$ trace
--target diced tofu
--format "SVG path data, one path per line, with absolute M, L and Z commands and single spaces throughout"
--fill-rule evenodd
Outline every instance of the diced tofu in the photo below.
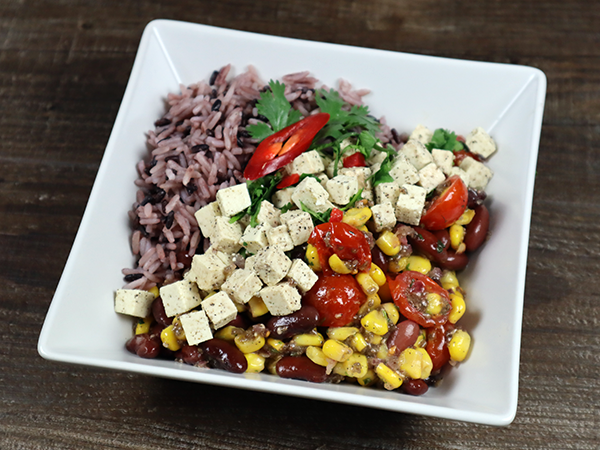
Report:
M 254 267 L 258 259 L 257 260 L 257 255 L 253 255 L 248 257 L 245 259 L 245 267 L 244 265 L 245 270 L 250 270 L 254 271 Z
M 191 268 L 188 274 L 188 278 L 192 280 L 197 284 L 199 288 L 205 291 L 210 291 L 219 288 L 225 280 L 225 271 L 226 265 L 216 254 L 216 252 L 208 252 L 198 255 L 194 255 L 192 261 Z
M 259 224 L 267 224 L 271 227 L 276 227 L 281 225 L 280 218 L 280 210 L 267 200 L 262 200 L 260 210 L 257 216 L 257 220 Z
M 263 288 L 259 294 L 271 314 L 277 316 L 288 315 L 300 309 L 301 305 L 301 296 L 297 289 L 292 286 L 288 283 L 283 283 L 276 285 Z
M 209 321 L 204 311 L 192 311 L 179 317 L 187 341 L 189 345 L 196 345 L 206 341 L 212 339 L 213 335 L 209 323 Z
M 249 214 L 245 214 L 237 221 L 242 227 L 244 229 L 249 225 L 251 220 L 251 216 Z
M 313 150 L 314 151 L 305 152 L 296 157 L 292 162 L 284 167 L 288 174 L 314 174 L 325 171 L 325 168 L 322 159 L 317 151 Z
M 263 285 L 256 273 L 248 269 L 236 269 L 227 279 L 220 289 L 225 292 L 235 301 L 241 304 L 247 303 L 253 296 L 257 295 Z
M 320 184 L 324 187 L 325 187 L 326 183 L 329 179 L 329 177 L 324 173 L 320 173 L 315 175 L 319 180 Z
M 318 276 L 305 262 L 300 259 L 294 259 L 292 263 L 291 267 L 286 277 L 294 282 L 294 283 L 302 293 L 304 293 L 310 290 L 318 280 Z
M 387 153 L 373 149 L 369 158 L 365 159 L 368 166 L 373 166 L 376 164 L 380 164 L 386 159 Z
M 404 223 L 412 225 L 419 225 L 426 198 L 427 192 L 423 187 L 408 184 L 401 187 L 402 191 L 399 195 L 395 210 L 397 220 Z
M 274 206 L 280 209 L 287 205 L 287 204 L 292 203 L 293 205 L 292 196 L 295 190 L 295 186 L 283 189 L 277 190 L 273 195 L 271 199 Z
M 314 228 L 314 225 L 310 214 L 307 212 L 297 210 L 295 211 L 289 211 L 281 215 L 281 220 L 287 227 L 294 246 L 297 246 L 307 242 Z
M 389 183 L 382 183 L 376 186 L 375 189 L 377 204 L 382 204 L 387 202 L 393 204 L 391 205 L 396 205 L 401 189 L 399 184 L 395 182 L 391 182 Z
M 496 151 L 497 147 L 495 142 L 489 135 L 482 127 L 477 127 L 467 136 L 466 140 L 466 144 L 471 152 L 479 155 L 484 158 L 488 158 Z
M 278 248 L 269 246 L 262 250 L 257 255 L 257 260 L 255 261 L 253 269 L 267 286 L 272 286 L 280 282 L 287 274 L 291 265 L 291 260 L 287 257 L 283 251 Z
M 151 313 L 151 306 L 155 298 L 153 294 L 145 290 L 129 289 L 118 289 L 115 294 L 115 310 L 117 313 L 124 314 L 140 318 L 150 317 Z
M 343 175 L 339 175 L 327 181 L 326 186 L 331 201 L 339 205 L 347 205 L 352 197 L 358 192 L 358 180 L 354 177 Z
M 230 218 L 223 216 L 215 217 L 215 230 L 211 239 L 211 243 L 213 247 L 224 252 L 235 253 L 241 248 L 240 240 L 242 236 L 242 227 L 238 222 L 230 223 Z
M 459 167 L 453 166 L 455 167 L 452 167 L 448 174 L 448 178 L 449 177 L 456 175 L 460 177 L 467 187 L 468 186 L 470 182 L 470 178 L 469 174 Z
M 423 125 L 419 124 L 413 131 L 410 136 L 409 139 L 417 140 L 418 141 L 425 145 L 431 141 L 433 134 L 433 132 Z
M 226 292 L 221 291 L 208 297 L 201 302 L 202 309 L 208 317 L 213 325 L 213 329 L 218 329 L 224 326 L 235 318 L 237 314 L 237 308 Z
M 389 172 L 390 176 L 400 185 L 407 184 L 415 184 L 419 181 L 419 177 L 417 169 L 415 167 L 408 159 L 403 153 L 399 153 L 392 163 L 392 166 Z
M 433 149 L 432 154 L 433 160 L 437 167 L 442 170 L 443 173 L 449 176 L 450 170 L 453 168 L 454 154 L 452 151 L 447 150 Z
M 354 177 L 357 179 L 358 185 L 358 190 L 363 189 L 363 191 L 372 189 L 372 183 L 369 179 L 372 174 L 371 168 L 367 167 L 355 167 L 353 168 L 343 168 L 340 170 L 340 174 L 343 175 Z
M 465 157 L 459 166 L 469 175 L 469 187 L 479 190 L 484 190 L 493 176 L 493 172 L 486 166 L 482 163 L 470 157 Z
M 332 160 L 327 164 L 325 172 L 326 174 L 329 178 L 333 178 L 334 176 L 335 162 Z M 338 164 L 338 172 L 342 166 L 343 167 L 342 163 L 340 161 Z
M 251 205 L 251 201 L 247 186 L 244 182 L 240 184 L 223 189 L 217 190 L 216 198 L 222 214 L 229 217 L 233 216 L 246 209 Z
M 424 144 L 417 140 L 413 140 L 408 141 L 400 150 L 408 159 L 413 166 L 418 170 L 419 170 L 434 161 L 431 154 L 427 149 Z
M 255 227 L 247 226 L 240 240 L 243 247 L 249 252 L 253 254 L 257 253 L 261 249 L 269 245 L 266 233 L 266 231 L 271 227 L 265 224 L 260 224 Z
M 195 217 L 197 221 L 203 236 L 208 237 L 210 240 L 214 234 L 215 226 L 215 221 L 216 217 L 221 216 L 221 212 L 219 207 L 218 202 L 215 201 L 205 206 L 200 209 L 195 213 Z
M 436 188 L 439 184 L 443 182 L 446 178 L 443 172 L 437 167 L 435 163 L 432 163 L 422 168 L 418 173 L 419 175 L 419 184 L 428 192 L 429 192 Z
M 167 317 L 172 317 L 176 315 L 185 313 L 198 306 L 202 300 L 197 285 L 193 282 L 184 279 L 168 285 L 162 286 L 160 289 L 160 294 Z
M 266 231 L 267 238 L 270 246 L 278 248 L 283 251 L 289 251 L 294 248 L 294 244 L 290 235 L 288 229 L 286 225 L 281 225 L 281 226 L 270 228 Z
M 297 185 L 293 194 L 292 195 L 292 200 L 299 209 L 302 209 L 302 203 L 311 210 L 319 213 L 323 213 L 334 206 L 329 200 L 329 194 L 326 189 L 322 187 L 318 181 L 311 177 L 307 177 Z
M 376 232 L 382 231 L 386 229 L 392 229 L 396 224 L 396 220 L 395 209 L 392 203 L 386 202 L 385 203 L 374 205 L 371 209 L 373 216 L 373 220 Z

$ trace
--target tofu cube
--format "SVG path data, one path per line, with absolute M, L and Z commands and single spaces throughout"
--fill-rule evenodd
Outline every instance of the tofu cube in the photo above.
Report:
M 335 163 L 333 160 L 327 164 L 325 172 L 326 174 L 329 178 L 333 178 L 334 177 Z M 341 161 L 339 162 L 338 163 L 338 172 L 343 166 Z
M 372 200 L 373 196 L 372 191 L 372 183 L 370 179 L 369 179 L 372 174 L 371 168 L 367 167 L 356 167 L 352 168 L 342 168 L 339 174 L 354 177 L 357 179 L 358 185 L 358 190 L 363 190 L 361 197 L 363 198 L 367 198 Z
M 205 206 L 200 209 L 194 214 L 198 224 L 203 236 L 208 237 L 210 240 L 214 234 L 215 226 L 215 218 L 222 215 L 219 207 L 218 202 L 215 201 Z
M 453 166 L 455 167 L 452 167 L 448 174 L 448 178 L 449 177 L 456 175 L 460 177 L 467 187 L 468 186 L 470 182 L 470 178 L 469 174 L 459 167 Z
M 302 203 L 311 210 L 319 213 L 323 213 L 334 206 L 329 200 L 329 194 L 326 189 L 322 187 L 319 181 L 311 177 L 307 177 L 297 185 L 293 194 L 292 195 L 292 200 L 299 209 L 302 209 Z
M 431 154 L 427 149 L 424 144 L 417 140 L 412 139 L 408 141 L 399 151 L 404 154 L 413 166 L 418 170 L 433 162 L 433 158 Z
M 295 187 L 288 187 L 288 188 L 277 190 L 273 195 L 271 199 L 274 206 L 280 209 L 287 205 L 287 204 L 292 203 L 293 205 L 292 196 L 295 190 Z
M 389 172 L 390 176 L 400 185 L 407 184 L 415 184 L 419 181 L 419 177 L 417 169 L 415 167 L 408 159 L 403 153 L 399 153 L 392 163 L 392 166 Z
M 418 124 L 411 134 L 409 138 L 410 139 L 416 140 L 420 142 L 425 145 L 431 141 L 433 134 L 433 132 L 426 127 L 420 124 Z
M 380 164 L 386 159 L 387 153 L 373 149 L 372 149 L 370 157 L 366 159 L 366 162 L 368 166 L 373 166 L 376 164 Z
M 288 174 L 314 174 L 325 171 L 325 168 L 322 159 L 317 151 L 313 150 L 314 151 L 305 152 L 296 157 L 292 162 L 285 166 L 285 169 Z
M 281 222 L 286 225 L 294 246 L 297 246 L 307 242 L 314 228 L 314 225 L 310 214 L 307 212 L 297 210 L 295 211 L 289 211 L 281 215 Z
M 354 177 L 343 175 L 339 175 L 327 181 L 326 188 L 329 193 L 330 200 L 339 205 L 347 205 L 352 197 L 358 192 L 358 180 Z
M 266 231 L 266 235 L 270 246 L 278 248 L 283 251 L 289 251 L 294 248 L 294 244 L 290 235 L 288 229 L 286 225 L 282 225 L 274 228 L 270 228 Z
M 385 203 L 374 205 L 371 209 L 373 216 L 373 220 L 376 233 L 387 229 L 390 230 L 396 225 L 396 218 L 395 209 L 392 203 L 386 201 Z
M 217 191 L 216 198 L 222 214 L 229 217 L 233 216 L 248 208 L 251 204 L 251 199 L 246 184 L 242 183 L 237 185 L 222 189 Z
M 493 171 L 482 163 L 470 157 L 465 157 L 459 166 L 469 175 L 469 187 L 479 190 L 484 190 L 493 176 Z
M 242 304 L 247 303 L 253 296 L 257 295 L 263 285 L 256 273 L 248 269 L 236 269 L 227 279 L 225 283 L 221 287 L 222 291 L 226 292 L 235 302 Z
M 422 168 L 418 173 L 419 175 L 419 184 L 428 192 L 429 192 L 436 188 L 439 184 L 443 182 L 446 178 L 444 174 L 435 164 L 436 163 L 432 163 Z
M 427 192 L 423 187 L 412 185 L 403 185 L 401 189 L 402 189 L 397 201 L 395 211 L 397 220 L 404 223 L 412 225 L 419 225 L 420 220 L 425 203 Z
M 242 227 L 238 222 L 230 223 L 230 218 L 223 216 L 215 217 L 215 229 L 211 241 L 212 246 L 217 249 L 225 252 L 234 253 L 238 251 L 241 247 L 240 240 L 242 236 Z
M 197 284 L 199 288 L 205 291 L 210 291 L 219 288 L 225 280 L 225 271 L 226 265 L 216 254 L 216 252 L 210 252 L 193 256 L 191 267 L 187 277 L 192 280 Z
M 176 315 L 185 313 L 198 306 L 202 300 L 196 283 L 184 279 L 168 285 L 162 286 L 160 289 L 160 294 L 167 317 L 172 317 Z
M 271 203 L 269 201 L 263 200 L 261 204 L 260 210 L 257 216 L 257 220 L 259 224 L 266 224 L 272 227 L 276 227 L 281 225 L 280 217 L 281 211 L 277 208 Z
M 263 288 L 259 294 L 271 314 L 277 316 L 288 315 L 300 309 L 301 305 L 301 296 L 297 289 L 288 283 L 281 283 L 276 285 Z
M 115 312 L 141 318 L 145 318 L 151 316 L 151 306 L 155 298 L 153 294 L 145 290 L 129 289 L 118 289 L 115 294 Z
M 326 183 L 329 179 L 329 177 L 324 173 L 319 173 L 314 175 L 320 180 L 318 180 L 323 187 L 325 187 Z
M 433 149 L 432 154 L 433 160 L 436 165 L 444 174 L 449 176 L 449 174 L 453 166 L 454 156 L 454 152 L 447 150 Z
M 204 311 L 192 311 L 179 317 L 187 341 L 189 345 L 197 345 L 205 341 L 212 339 L 213 335 L 209 323 L 209 321 Z
M 286 277 L 293 282 L 303 294 L 311 289 L 318 280 L 318 276 L 305 262 L 300 259 L 294 259 L 292 263 L 291 267 Z
M 257 253 L 261 249 L 269 245 L 267 237 L 266 232 L 271 227 L 265 224 L 260 224 L 255 227 L 247 226 L 240 240 L 241 245 L 249 252 L 253 254 Z
M 253 255 L 246 258 L 245 261 L 244 269 L 247 270 L 255 271 L 254 269 L 257 259 L 258 261 L 257 255 Z
M 262 250 L 257 255 L 257 260 L 255 261 L 253 269 L 267 286 L 273 286 L 280 282 L 287 274 L 291 266 L 291 261 L 281 249 L 269 246 Z
M 389 183 L 381 183 L 375 187 L 376 201 L 377 204 L 390 203 L 393 205 L 397 204 L 398 197 L 400 193 L 401 189 L 399 184 L 395 182 L 391 182 Z
M 201 302 L 202 309 L 210 320 L 214 329 L 218 329 L 226 325 L 236 317 L 238 311 L 235 305 L 226 292 L 221 291 L 208 297 Z
M 482 127 L 477 127 L 467 136 L 466 140 L 466 144 L 471 152 L 479 155 L 485 158 L 490 157 L 497 149 L 496 143 Z

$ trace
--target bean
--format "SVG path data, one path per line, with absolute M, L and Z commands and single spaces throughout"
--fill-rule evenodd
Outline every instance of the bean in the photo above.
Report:
M 410 395 L 419 396 L 424 394 L 428 391 L 428 387 L 427 383 L 422 380 L 418 379 L 408 379 L 402 386 L 405 393 Z
M 179 350 L 175 353 L 175 359 L 183 362 L 190 365 L 194 365 L 204 359 L 204 356 L 201 350 L 197 346 L 185 345 Z
M 439 265 L 442 269 L 451 270 L 460 270 L 465 268 L 468 263 L 469 259 L 467 255 L 463 253 L 459 254 L 451 250 L 447 250 L 438 244 L 441 243 L 436 235 L 429 231 L 415 226 L 414 229 L 417 233 L 417 237 L 409 237 L 409 242 L 416 251 L 423 254 L 431 260 Z
M 129 339 L 126 343 L 126 349 L 131 352 L 142 358 L 156 358 L 159 354 L 162 345 L 159 337 L 145 333 L 143 334 L 139 334 Z
M 157 322 L 165 327 L 171 325 L 173 320 L 172 318 L 167 317 L 161 297 L 157 297 L 152 304 L 152 313 L 156 322 Z
M 411 320 L 405 320 L 398 323 L 394 331 L 390 335 L 387 340 L 387 345 L 390 349 L 395 346 L 396 348 L 395 354 L 398 354 L 407 348 L 413 346 L 417 340 L 420 333 L 420 328 L 418 324 Z
M 468 192 L 468 208 L 473 209 L 482 204 L 485 199 L 486 199 L 487 195 L 485 191 L 481 190 L 479 191 L 469 187 Z
M 276 367 L 277 376 L 278 375 L 283 378 L 289 378 L 302 380 L 317 383 L 321 383 L 327 380 L 326 368 L 316 364 L 307 357 L 305 356 L 286 356 L 277 362 Z
M 216 338 L 214 338 L 202 343 L 202 349 L 215 367 L 234 373 L 242 373 L 246 371 L 247 367 L 247 361 L 244 355 L 239 349 L 229 342 Z
M 317 309 L 311 306 L 303 306 L 301 309 L 287 316 L 277 316 L 273 317 L 267 322 L 266 327 L 270 332 L 272 337 L 278 339 L 283 339 L 302 333 L 309 331 L 316 327 L 320 319 Z
M 375 264 L 385 272 L 389 272 L 389 259 L 381 250 L 377 245 L 371 251 L 372 258 L 372 262 Z
M 431 232 L 438 238 L 438 242 L 440 242 L 446 250 L 447 250 L 450 244 L 450 240 L 449 233 L 447 229 L 442 229 L 444 230 L 439 230 Z
M 469 224 L 467 225 L 464 240 L 467 251 L 471 252 L 477 250 L 483 243 L 486 239 L 489 227 L 489 212 L 484 204 L 474 208 L 475 215 Z
M 469 259 L 468 255 L 464 253 L 457 253 L 452 250 L 448 250 L 445 255 L 444 259 L 439 261 L 439 264 L 442 269 L 456 271 L 464 269 L 468 265 Z
M 244 316 L 238 313 L 234 319 L 225 326 L 233 326 L 244 329 L 248 327 L 247 321 Z

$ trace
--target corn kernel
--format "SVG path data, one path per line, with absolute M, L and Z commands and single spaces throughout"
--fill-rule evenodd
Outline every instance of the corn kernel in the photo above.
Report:
M 135 332 L 136 335 L 141 334 L 149 333 L 151 325 L 153 320 L 152 317 L 147 317 L 149 318 L 139 319 L 136 325 Z
M 461 330 L 457 330 L 454 334 L 448 345 L 450 357 L 453 361 L 460 362 L 464 360 L 468 352 L 470 347 L 471 339 L 470 335 L 465 331 Z
M 163 346 L 172 351 L 178 351 L 181 347 L 173 330 L 173 326 L 172 324 L 162 330 L 160 336 Z
M 370 232 L 370 231 L 366 225 L 364 225 L 356 228 L 360 230 L 360 231 L 365 232 L 365 233 Z
M 467 208 L 455 223 L 456 225 L 460 225 L 463 226 L 468 224 L 471 222 L 475 215 L 475 211 Z
M 204 301 L 205 300 L 216 294 L 216 291 L 212 290 L 214 291 L 208 291 L 206 296 L 204 297 Z
M 360 272 L 355 277 L 357 281 L 364 293 L 368 296 L 370 296 L 377 293 L 379 289 L 378 285 L 369 274 Z
M 398 273 L 406 269 L 406 267 L 408 264 L 409 257 L 405 256 L 404 257 L 397 259 L 392 259 L 388 264 L 388 270 L 394 273 Z
M 366 348 L 368 344 L 365 338 L 361 333 L 358 333 L 353 336 L 351 340 L 351 344 L 353 348 L 360 352 Z
M 393 256 L 399 253 L 401 247 L 399 238 L 392 231 L 387 230 L 382 233 L 376 241 L 376 245 L 382 250 L 382 252 L 388 256 Z
M 157 286 L 153 286 L 153 287 L 149 289 L 149 292 L 153 294 L 155 299 L 156 298 L 159 296 L 159 288 Z
M 246 353 L 244 355 L 247 361 L 247 366 L 246 373 L 254 373 L 263 372 L 265 365 L 265 358 L 255 353 Z
M 466 304 L 462 295 L 458 292 L 454 292 L 450 294 L 450 299 L 452 304 L 452 308 L 448 318 L 448 321 L 454 325 L 464 314 L 466 310 Z
M 359 330 L 355 327 L 331 327 L 327 329 L 327 334 L 330 339 L 334 339 L 342 342 L 351 336 L 355 335 Z
M 306 259 L 308 264 L 312 269 L 313 271 L 317 272 L 322 270 L 319 257 L 318 250 L 312 244 L 308 244 L 306 251 Z
M 348 359 L 353 352 L 351 348 L 345 344 L 339 341 L 332 339 L 328 339 L 323 345 L 322 349 L 324 354 L 329 358 L 339 362 L 342 362 Z
M 334 254 L 328 260 L 330 268 L 335 272 L 341 274 L 350 274 L 353 272 L 345 263 L 345 262 L 340 259 L 338 255 Z
M 281 340 L 273 338 L 269 338 L 268 340 L 267 338 L 267 344 L 274 349 L 279 352 L 281 352 L 285 346 L 287 344 Z
M 465 229 L 462 225 L 453 224 L 449 229 L 450 241 L 451 247 L 456 250 L 457 250 L 462 243 L 465 235 Z
M 383 336 L 372 333 L 367 331 L 365 334 L 365 338 L 366 340 L 369 344 L 378 345 L 383 341 Z
M 365 225 L 372 215 L 372 211 L 367 207 L 362 208 L 352 208 L 345 212 L 341 222 L 343 222 L 358 228 Z
M 420 352 L 413 348 L 407 348 L 401 353 L 399 363 L 400 361 L 400 370 L 406 374 L 409 377 L 413 379 L 420 379 L 422 375 L 422 362 L 423 356 Z
M 241 328 L 230 325 L 220 329 L 215 333 L 215 337 L 230 342 L 234 341 L 236 335 L 241 334 L 245 331 Z
M 234 341 L 239 350 L 245 353 L 252 353 L 257 351 L 261 349 L 264 345 L 266 341 L 264 337 L 250 332 L 240 334 L 234 337 Z
M 376 379 L 376 375 L 374 371 L 372 369 L 368 369 L 366 375 L 358 379 L 358 383 L 362 386 L 366 387 L 370 386 L 375 383 Z
M 444 271 L 442 276 L 440 280 L 444 289 L 448 290 L 452 288 L 456 288 L 459 287 L 459 282 L 455 272 L 453 271 Z
M 359 316 L 362 316 L 366 314 L 370 311 L 380 306 L 381 302 L 380 296 L 376 293 L 375 294 L 368 296 L 367 299 L 359 309 Z
M 427 343 L 426 336 L 426 332 L 425 330 L 421 330 L 414 345 L 415 348 L 422 347 L 424 347 Z
M 312 346 L 319 347 L 323 345 L 324 340 L 323 336 L 319 333 L 305 333 L 294 336 L 293 341 L 296 345 L 303 346 Z
M 376 357 L 380 359 L 385 360 L 388 356 L 389 353 L 387 345 L 385 343 L 381 343 L 378 348 L 377 350 Z
M 407 264 L 405 270 L 415 271 L 426 275 L 430 272 L 432 267 L 431 262 L 427 259 L 423 257 L 415 255 L 408 256 Z
M 431 315 L 436 315 L 441 313 L 443 306 L 442 298 L 439 294 L 435 293 L 428 293 L 426 297 L 427 303 L 426 312 Z
M 309 346 L 306 350 L 306 356 L 313 362 L 318 365 L 326 367 L 330 361 L 327 357 L 323 352 L 321 348 L 313 346 Z
M 433 364 L 430 356 L 428 352 L 423 348 L 416 348 L 416 351 L 421 353 L 422 357 L 421 364 L 421 379 L 427 379 L 430 375 L 433 368 Z
M 336 367 L 340 366 L 343 371 L 343 375 L 348 377 L 359 378 L 363 378 L 367 373 L 368 369 L 367 356 L 357 353 L 353 353 L 346 361 L 337 364 Z
M 390 368 L 383 363 L 379 363 L 375 370 L 376 374 L 385 382 L 384 387 L 389 390 L 398 389 L 402 384 L 402 380 L 398 374 Z
M 234 304 L 239 314 L 240 313 L 244 313 L 246 310 L 246 306 L 243 304 L 236 302 L 234 302 Z
M 180 320 L 179 317 L 175 317 L 172 322 L 173 330 L 177 339 L 181 341 L 182 341 L 186 340 L 186 336 Z
M 393 303 L 384 303 L 382 306 L 383 310 L 384 310 L 387 317 L 394 325 L 398 323 L 399 319 L 399 310 L 397 306 Z
M 371 264 L 371 268 L 369 272 L 369 274 L 374 281 L 379 285 L 377 286 L 383 286 L 387 281 L 387 279 L 383 271 L 376 264 L 372 263 Z
M 247 304 L 249 308 L 252 317 L 259 317 L 264 315 L 269 312 L 267 307 L 263 300 L 259 296 L 254 296 L 249 300 Z
M 387 320 L 380 310 L 374 310 L 365 315 L 361 320 L 361 325 L 367 330 L 377 335 L 382 336 L 386 334 L 389 330 Z

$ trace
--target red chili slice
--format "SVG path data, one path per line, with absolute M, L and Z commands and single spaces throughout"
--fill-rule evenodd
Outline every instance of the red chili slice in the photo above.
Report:
M 300 178 L 300 174 L 292 174 L 285 176 L 279 183 L 276 187 L 278 189 L 283 189 L 291 186 L 299 182 Z
M 362 167 L 366 166 L 366 162 L 365 157 L 364 155 L 358 152 L 357 152 L 343 159 L 343 167 L 346 168 L 358 167 Z

